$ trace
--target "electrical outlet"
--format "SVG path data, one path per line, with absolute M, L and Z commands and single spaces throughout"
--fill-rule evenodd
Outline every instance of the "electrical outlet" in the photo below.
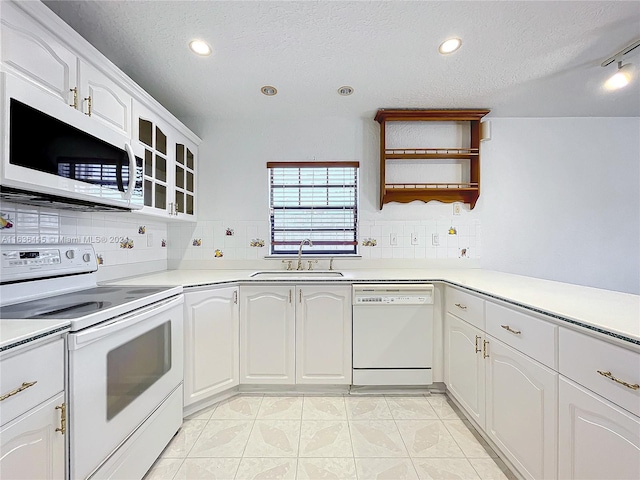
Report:
M 433 234 L 432 237 L 432 245 L 434 246 L 438 246 L 440 245 L 439 234 Z
M 147 240 L 147 247 L 152 247 L 153 245 L 153 235 L 151 233 L 147 233 L 149 234 L 146 234 Z
M 462 208 L 460 203 L 454 203 L 453 206 L 453 215 L 461 215 L 461 212 Z
M 412 233 L 411 234 L 411 245 L 418 245 L 418 234 L 414 232 Z
M 398 244 L 397 233 L 390 233 L 390 245 L 393 246 L 397 246 Z

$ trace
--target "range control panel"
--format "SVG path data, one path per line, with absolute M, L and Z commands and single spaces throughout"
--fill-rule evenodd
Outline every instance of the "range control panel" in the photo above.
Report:
M 2 244 L 0 248 L 0 258 L 2 275 L 0 279 L 2 283 L 79 273 L 90 272 L 97 270 L 97 263 L 92 245 L 78 244 L 16 245 Z

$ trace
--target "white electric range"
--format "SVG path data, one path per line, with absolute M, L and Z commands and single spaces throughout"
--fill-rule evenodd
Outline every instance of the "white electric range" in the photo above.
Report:
M 71 479 L 126 478 L 141 478 L 182 424 L 183 338 L 183 302 L 182 287 L 142 287 L 98 286 L 96 282 L 97 261 L 92 245 L 67 244 L 49 245 L 0 245 L 0 320 L 64 319 L 70 321 L 70 330 L 67 336 L 67 370 L 66 375 L 68 443 L 69 461 L 66 475 Z

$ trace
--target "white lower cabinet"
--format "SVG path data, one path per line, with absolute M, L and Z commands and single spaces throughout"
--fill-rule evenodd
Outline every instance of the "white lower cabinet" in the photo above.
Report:
M 343 286 L 298 286 L 297 291 L 298 303 L 296 307 L 296 384 L 351 384 L 352 370 L 351 288 Z
M 485 427 L 485 374 L 486 364 L 482 352 L 484 332 L 464 321 L 448 313 L 445 320 L 445 378 L 447 389 L 465 409 L 481 428 Z
M 486 420 L 485 431 L 488 436 L 503 452 L 526 479 L 556 479 L 556 468 L 557 384 L 558 374 L 545 366 L 490 336 L 486 336 L 487 345 L 486 350 Z
M 4 480 L 32 480 L 65 479 L 66 409 L 64 387 L 64 360 L 65 346 L 64 339 L 55 336 L 52 339 L 7 350 L 0 354 L 0 392 L 2 404 L 0 408 L 0 478 Z
M 65 478 L 65 436 L 55 429 L 61 428 L 61 410 L 56 408 L 64 403 L 64 392 L 41 404 L 0 429 L 1 446 L 0 451 L 0 477 L 4 480 L 49 480 Z
M 240 368 L 241 384 L 351 384 L 351 286 L 321 286 L 317 285 L 281 286 L 249 286 L 241 288 Z
M 640 476 L 640 418 L 618 407 L 605 399 L 561 376 L 559 383 L 559 476 L 561 480 L 569 479 L 582 480 L 617 480 L 630 479 L 637 480 Z
M 294 303 L 295 286 L 242 286 L 240 290 L 241 303 L 240 310 L 240 383 L 251 384 L 295 384 L 295 310 Z
M 185 324 L 184 403 L 185 407 L 235 386 L 239 385 L 239 318 L 238 287 L 225 287 L 221 288 L 211 288 L 200 291 L 185 291 Z

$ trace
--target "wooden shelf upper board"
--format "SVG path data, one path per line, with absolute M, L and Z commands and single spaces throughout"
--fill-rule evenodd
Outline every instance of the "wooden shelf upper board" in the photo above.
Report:
M 374 119 L 380 123 L 390 121 L 478 121 L 491 111 L 488 109 L 379 109 Z

